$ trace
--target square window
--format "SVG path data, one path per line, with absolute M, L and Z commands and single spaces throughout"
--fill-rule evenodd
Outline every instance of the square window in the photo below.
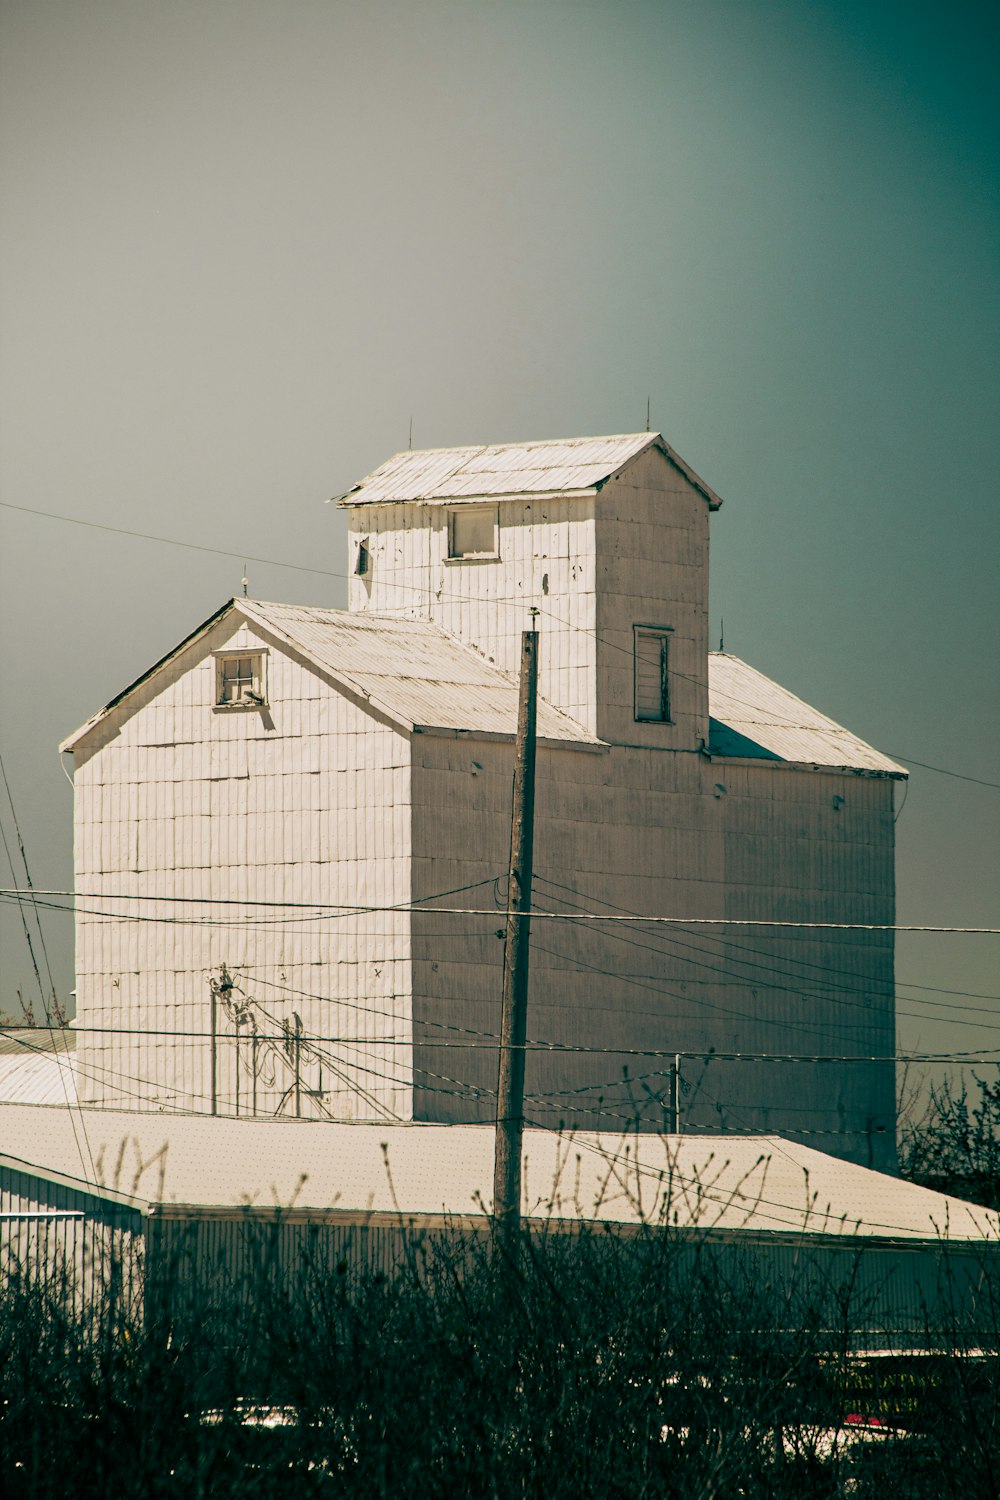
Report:
M 448 554 L 450 558 L 496 558 L 498 554 L 497 542 L 498 514 L 496 507 L 466 506 L 448 512 Z
M 241 653 L 220 653 L 216 655 L 216 706 L 230 708 L 259 708 L 266 705 L 266 689 L 263 652 L 245 652 Z
M 670 722 L 670 700 L 668 659 L 669 629 L 635 626 L 634 631 L 634 714 L 636 721 L 651 722 Z

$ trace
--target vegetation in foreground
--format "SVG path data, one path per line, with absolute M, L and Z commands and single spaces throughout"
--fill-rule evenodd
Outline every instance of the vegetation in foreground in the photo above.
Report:
M 485 1240 L 441 1239 L 416 1246 L 391 1279 L 364 1268 L 364 1254 L 333 1263 L 304 1253 L 290 1279 L 264 1257 L 239 1294 L 178 1306 L 184 1274 L 167 1277 L 168 1300 L 128 1301 L 132 1267 L 115 1267 L 102 1302 L 83 1311 L 69 1275 L 12 1275 L 0 1287 L 0 1491 L 6 1500 L 135 1496 L 232 1497 L 462 1497 L 626 1500 L 865 1497 L 918 1499 L 1000 1497 L 1000 1288 L 985 1262 L 982 1304 L 994 1307 L 992 1330 L 969 1349 L 956 1320 L 938 1315 L 920 1333 L 921 1352 L 859 1355 L 859 1329 L 875 1327 L 857 1291 L 797 1272 L 773 1291 L 758 1270 L 719 1257 L 703 1260 L 662 1231 L 637 1244 L 596 1233 L 525 1240 L 517 1266 L 495 1263 Z M 903 1132 L 902 1167 L 911 1179 L 1000 1208 L 1000 1086 L 978 1082 L 972 1094 L 937 1091 L 926 1118 Z
M 971 1084 L 953 1085 L 948 1079 L 931 1088 L 927 1108 L 914 1120 L 904 1109 L 900 1143 L 900 1167 L 902 1174 L 915 1183 L 1000 1211 L 1000 1074 L 995 1080 L 974 1077 Z
M 422 1245 L 394 1278 L 303 1260 L 292 1286 L 277 1277 L 259 1279 L 257 1296 L 182 1315 L 129 1312 L 119 1297 L 84 1315 L 71 1312 L 71 1287 L 10 1279 L 0 1299 L 0 1487 L 6 1497 L 179 1496 L 514 1497 L 728 1497 L 996 1496 L 1000 1445 L 999 1361 L 981 1352 L 958 1354 L 954 1331 L 927 1329 L 923 1342 L 939 1352 L 858 1359 L 843 1297 L 784 1287 L 780 1301 L 743 1275 L 722 1280 L 719 1263 L 683 1257 L 669 1235 L 651 1236 L 641 1247 L 597 1233 L 526 1241 L 518 1266 L 492 1264 L 486 1241 Z

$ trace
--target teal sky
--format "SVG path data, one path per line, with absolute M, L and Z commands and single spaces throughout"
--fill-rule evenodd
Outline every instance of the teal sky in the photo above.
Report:
M 232 560 L 0 509 L 1 747 L 37 888 L 71 886 L 71 794 L 56 757 L 56 743 L 238 588 L 244 554 L 343 572 L 344 522 L 325 503 L 413 437 L 415 447 L 639 430 L 650 420 L 727 502 L 713 521 L 713 636 L 723 615 L 727 647 L 897 758 L 1000 783 L 998 670 L 998 53 L 999 11 L 985 4 L 839 0 L 400 3 L 282 0 L 4 0 L 0 8 L 0 498 L 6 503 L 234 552 Z M 999 791 L 916 767 L 897 829 L 900 922 L 998 926 Z M 998 995 L 998 939 L 939 936 L 899 940 L 900 1044 L 949 1051 L 1000 1046 L 1000 1002 L 906 989 L 907 984 Z M 261 598 L 343 605 L 342 580 L 253 562 L 250 591 Z M 0 1009 L 34 984 L 17 918 L 0 912 Z M 71 922 L 54 915 L 44 929 L 60 993 L 72 986 Z

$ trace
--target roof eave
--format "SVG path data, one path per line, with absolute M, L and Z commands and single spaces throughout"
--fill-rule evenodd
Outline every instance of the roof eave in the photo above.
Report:
M 416 735 L 498 743 L 513 743 L 517 737 L 515 732 L 423 724 L 414 724 L 411 731 Z M 610 753 L 610 743 L 570 737 L 560 738 L 540 734 L 535 736 L 537 745 L 541 748 L 577 751 L 600 754 Z
M 106 1185 L 98 1181 L 82 1178 L 5 1153 L 0 1153 L 0 1167 L 35 1177 L 85 1196 L 98 1197 L 110 1205 L 145 1216 L 149 1205 L 146 1199 Z M 66 1112 L 66 1104 L 50 1105 L 13 1106 L 19 1108 L 59 1109 Z
M 708 759 L 714 763 L 837 774 L 877 779 L 908 780 L 909 771 L 892 763 L 884 767 L 861 767 L 848 764 L 834 764 L 794 761 L 775 756 L 732 756 L 710 748 L 705 753 Z
M 717 510 L 722 506 L 723 501 L 680 456 L 666 441 L 660 434 L 658 438 L 657 445 L 671 463 L 706 500 L 711 511 Z
M 705 499 L 711 510 L 718 510 L 723 503 L 721 498 L 671 446 L 660 433 L 650 433 L 647 441 L 626 459 L 593 485 L 550 491 L 512 491 L 501 494 L 475 495 L 451 495 L 423 494 L 365 499 L 361 497 L 366 483 L 378 470 L 343 494 L 331 497 L 326 501 L 345 509 L 397 504 L 453 505 L 491 502 L 498 503 L 530 500 L 573 499 L 595 496 L 605 484 L 621 476 L 637 458 L 651 448 L 657 448 L 664 456 Z M 402 454 L 394 454 L 382 468 L 393 463 Z M 451 451 L 447 449 L 419 450 L 427 453 Z
M 229 610 L 238 606 L 238 600 L 231 598 L 185 638 L 117 694 L 92 717 L 58 745 L 59 753 L 72 754 L 79 743 L 104 721 L 111 712 L 144 683 L 212 628 Z
M 354 491 L 342 497 L 333 497 L 325 503 L 335 503 L 341 509 L 362 509 L 394 504 L 418 504 L 436 507 L 481 504 L 500 504 L 522 502 L 590 498 L 597 495 L 600 488 L 606 481 L 602 480 L 599 484 L 569 489 L 539 491 L 535 490 L 513 491 L 500 494 L 422 495 L 405 497 L 362 499 L 352 498 Z

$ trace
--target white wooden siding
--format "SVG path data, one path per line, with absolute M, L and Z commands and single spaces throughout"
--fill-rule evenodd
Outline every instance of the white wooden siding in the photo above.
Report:
M 222 645 L 249 651 L 269 645 L 243 623 L 234 635 L 223 623 L 144 689 L 118 736 L 76 754 L 77 975 L 80 1097 L 102 1103 L 130 1088 L 137 1103 L 206 1110 L 210 1107 L 209 976 L 225 962 L 245 992 L 254 996 L 258 1026 L 280 1039 L 280 1022 L 299 1014 L 309 1046 L 301 1057 L 300 1089 L 318 1089 L 322 1049 L 322 1108 L 338 1116 L 406 1116 L 409 1109 L 409 940 L 406 914 L 314 915 L 300 905 L 390 905 L 406 899 L 409 844 L 408 741 L 370 717 L 285 653 L 271 649 L 267 710 L 214 710 L 215 669 L 211 651 Z M 260 1112 L 293 1108 L 294 1071 L 279 1045 L 257 1085 Z M 217 1091 L 220 1113 L 236 1109 L 237 1065 L 233 1024 L 220 1014 Z M 240 1081 L 241 1109 L 250 1102 L 249 1048 L 244 1045 Z M 293 904 L 290 909 L 233 905 L 252 901 Z M 310 1094 L 303 1112 L 322 1112 Z
M 597 729 L 598 735 L 611 741 L 695 751 L 708 738 L 708 687 L 707 683 L 709 555 L 709 508 L 704 498 L 676 468 L 655 451 L 639 455 L 621 476 L 607 483 L 596 502 L 597 608 Z M 669 628 L 670 723 L 636 722 L 634 708 L 634 629 L 636 625 Z
M 545 647 L 540 659 L 539 691 L 544 699 L 567 712 L 593 734 L 596 721 L 595 696 L 594 499 L 589 498 L 502 502 L 499 508 L 498 560 L 448 559 L 448 508 L 416 503 L 363 507 L 349 512 L 351 549 L 366 535 L 372 560 L 367 575 L 350 579 L 350 609 L 430 620 L 474 648 L 503 671 L 518 672 L 521 632 L 531 626 L 530 607 L 537 607 Z
M 448 506 L 420 502 L 372 504 L 349 509 L 351 549 L 367 537 L 371 561 L 368 573 L 351 579 L 350 609 L 431 619 L 506 671 L 517 672 L 521 632 L 530 625 L 530 607 L 538 607 L 542 646 L 539 665 L 539 693 L 605 740 L 695 750 L 708 736 L 707 660 L 708 640 L 708 505 L 703 495 L 657 450 L 635 457 L 623 475 L 608 482 L 597 496 L 499 503 L 498 560 L 448 559 Z M 671 724 L 637 724 L 634 717 L 633 626 L 639 624 L 671 628 Z
M 119 711 L 94 725 L 77 749 L 78 1002 L 80 1096 L 104 1103 L 130 1089 L 142 1105 L 209 1109 L 209 978 L 224 962 L 273 1028 L 300 1018 L 310 1051 L 301 1071 L 303 1112 L 481 1121 L 494 1113 L 504 894 L 509 838 L 512 744 L 474 738 L 486 721 L 462 710 L 463 671 L 444 673 L 448 716 L 420 721 L 461 735 L 406 734 L 359 706 L 365 695 L 421 704 L 447 644 L 437 631 L 407 658 L 419 666 L 411 693 L 389 628 L 373 619 L 353 632 L 308 612 L 260 605 L 256 617 L 226 616 L 133 693 L 119 731 Z M 513 676 L 532 604 L 540 609 L 540 694 L 611 746 L 539 751 L 535 906 L 555 911 L 812 921 L 893 921 L 892 781 L 708 755 L 708 498 L 659 452 L 645 452 L 594 495 L 498 501 L 498 559 L 448 559 L 448 503 L 386 502 L 350 508 L 352 546 L 365 537 L 371 566 L 351 583 L 351 611 L 430 621 Z M 528 1053 L 529 1114 L 541 1124 L 671 1126 L 677 1105 L 685 1129 L 775 1130 L 868 1164 L 892 1163 L 894 1078 L 892 1061 L 827 1063 L 821 1056 L 892 1058 L 892 940 L 879 934 L 536 922 L 533 927 L 529 1036 L 554 1047 Z M 634 626 L 669 629 L 670 723 L 635 721 Z M 215 710 L 214 649 L 269 650 L 267 710 Z M 225 904 L 242 901 L 388 906 L 458 890 L 443 903 L 487 908 L 484 916 L 389 912 L 339 916 Z M 227 1017 L 219 1050 L 217 1108 L 246 1111 L 253 1085 Z M 257 1112 L 288 1111 L 294 1076 L 278 1030 L 268 1069 L 258 1075 Z M 354 662 L 373 669 L 339 693 L 321 675 Z M 674 1054 L 682 1054 L 682 1089 L 675 1099 Z M 766 1054 L 769 1061 L 726 1060 L 724 1053 Z
M 891 935 L 800 930 L 785 936 L 743 928 L 536 922 L 532 926 L 528 1036 L 538 1042 L 594 1051 L 528 1051 L 528 1116 L 536 1123 L 612 1128 L 638 1118 L 646 1129 L 673 1123 L 673 1053 L 701 1054 L 681 1061 L 680 1119 L 687 1130 L 777 1131 L 867 1165 L 893 1165 L 894 1152 L 893 980 Z M 762 766 L 721 766 L 698 757 L 622 748 L 603 758 L 544 749 L 539 752 L 535 836 L 535 909 L 788 920 L 889 922 L 893 921 L 892 784 L 885 780 Z M 414 917 L 415 1113 L 426 1120 L 486 1120 L 494 1108 L 502 958 L 502 911 L 494 918 Z M 413 778 L 414 896 L 437 882 L 453 887 L 507 872 L 512 747 L 427 742 L 418 746 Z M 882 1058 L 869 1062 L 725 1061 L 711 1053 Z

